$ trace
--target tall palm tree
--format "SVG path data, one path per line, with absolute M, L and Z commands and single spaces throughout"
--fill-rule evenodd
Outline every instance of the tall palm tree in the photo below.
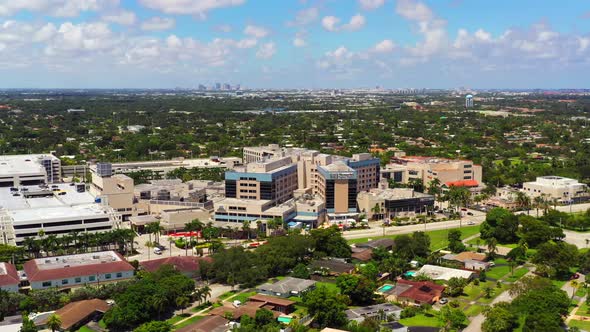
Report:
M 536 216 L 538 219 L 539 215 L 539 209 L 543 207 L 544 200 L 543 196 L 535 196 L 533 200 L 534 206 L 536 209 Z
M 203 300 L 206 301 L 207 301 L 207 298 L 211 297 L 211 291 L 212 291 L 210 287 L 206 285 L 205 286 L 201 288 L 201 292 L 203 296 Z
M 52 314 L 48 319 L 46 324 L 48 328 L 50 328 L 52 331 L 53 332 L 60 329 L 62 324 L 61 318 L 56 314 Z
M 488 252 L 490 256 L 490 257 L 494 257 L 494 256 L 497 251 L 498 250 L 497 245 L 498 244 L 496 238 L 492 237 L 486 239 L 486 241 Z
M 188 297 L 184 296 L 180 296 L 176 298 L 176 305 L 181 308 L 181 313 L 182 315 L 184 310 L 190 303 L 190 301 Z
M 521 208 L 525 208 L 527 212 L 528 215 L 530 211 L 531 200 L 529 196 L 525 193 L 521 191 L 518 191 L 516 194 L 516 201 L 517 205 Z
M 248 236 L 248 240 L 250 240 L 250 229 L 251 221 L 247 220 L 242 222 L 242 231 L 246 232 Z
M 198 219 L 194 219 L 189 222 L 189 223 L 185 224 L 184 230 L 188 232 L 190 232 L 190 242 L 189 244 L 185 245 L 185 251 L 188 250 L 188 245 L 192 245 L 193 237 L 193 232 L 200 232 L 203 230 L 204 224 Z M 198 235 L 197 238 L 196 244 L 198 244 Z M 188 255 L 186 251 L 185 253 L 187 255 Z
M 151 299 L 151 304 L 154 309 L 158 312 L 158 320 L 160 320 L 161 312 L 166 308 L 167 304 L 168 301 L 166 297 L 163 293 L 159 292 L 159 293 L 154 294 Z
M 572 280 L 570 283 L 570 284 L 572 288 L 572 294 L 571 298 L 573 301 L 574 296 L 578 289 L 581 285 L 577 280 Z

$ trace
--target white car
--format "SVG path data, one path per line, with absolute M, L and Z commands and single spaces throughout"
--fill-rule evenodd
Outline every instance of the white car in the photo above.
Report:
M 160 248 L 156 247 L 157 248 L 154 248 L 153 252 L 155 253 L 153 254 L 160 255 L 162 254 L 162 250 Z

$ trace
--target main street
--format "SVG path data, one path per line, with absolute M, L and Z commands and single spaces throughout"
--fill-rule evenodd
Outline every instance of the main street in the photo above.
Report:
M 382 227 L 380 222 L 372 222 L 369 229 L 345 231 L 343 235 L 344 238 L 349 239 L 367 238 L 376 237 L 387 235 L 394 235 L 412 233 L 418 231 L 430 231 L 457 228 L 461 226 L 480 225 L 485 219 L 485 213 L 480 211 L 470 210 L 466 211 L 473 214 L 472 216 L 468 215 L 464 216 L 461 220 L 452 220 L 419 224 L 396 226 Z

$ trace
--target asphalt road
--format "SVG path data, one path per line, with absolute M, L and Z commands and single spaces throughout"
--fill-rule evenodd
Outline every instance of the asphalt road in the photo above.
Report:
M 461 221 L 455 220 L 412 225 L 400 226 L 381 227 L 379 222 L 370 223 L 370 229 L 345 231 L 343 235 L 344 238 L 349 239 L 367 238 L 388 235 L 392 235 L 412 233 L 418 231 L 431 231 L 436 230 L 457 228 L 461 225 L 466 227 L 470 224 L 477 225 L 481 224 L 485 219 L 485 213 L 483 212 L 472 210 L 467 211 L 473 213 L 473 216 L 464 216 Z

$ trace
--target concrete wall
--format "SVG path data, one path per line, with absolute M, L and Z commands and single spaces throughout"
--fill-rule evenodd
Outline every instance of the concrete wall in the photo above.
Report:
M 133 277 L 135 271 L 131 270 L 132 271 L 120 271 L 121 275 L 120 277 L 117 277 L 117 272 L 110 273 L 110 278 L 107 278 L 108 273 L 99 274 L 98 276 L 94 275 L 84 276 L 79 276 L 80 280 L 76 280 L 76 277 L 53 280 L 46 280 L 52 283 L 49 285 L 43 285 L 44 281 L 31 282 L 31 289 L 45 289 L 53 287 L 65 288 L 70 287 L 81 286 L 87 284 L 98 284 L 101 282 L 110 282 L 118 280 L 128 279 Z M 67 280 L 67 285 L 62 282 L 63 280 Z

